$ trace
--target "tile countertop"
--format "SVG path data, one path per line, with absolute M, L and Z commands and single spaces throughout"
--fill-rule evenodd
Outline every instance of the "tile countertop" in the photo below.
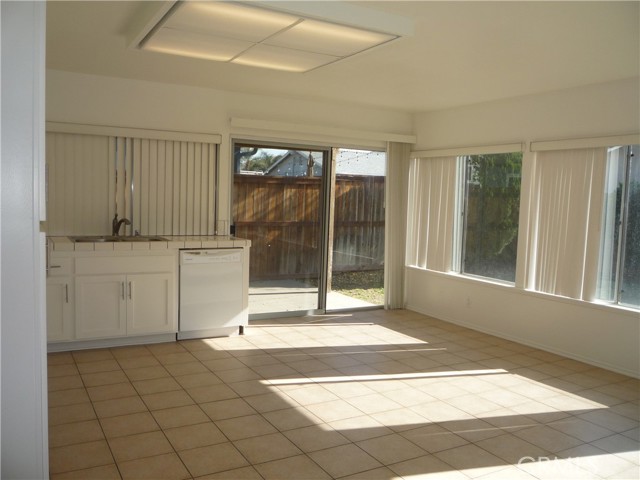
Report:
M 251 247 L 251 240 L 228 236 L 177 236 L 161 235 L 168 241 L 130 242 L 74 242 L 66 236 L 52 236 L 48 237 L 52 250 L 60 252 L 105 251 L 160 250 L 170 250 L 188 248 L 216 248 Z

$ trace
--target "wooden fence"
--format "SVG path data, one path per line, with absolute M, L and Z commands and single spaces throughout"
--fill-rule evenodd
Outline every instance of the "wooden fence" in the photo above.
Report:
M 321 257 L 320 225 L 322 211 L 321 190 L 321 179 L 316 177 L 275 177 L 242 175 L 236 174 L 234 181 L 234 210 L 233 215 L 237 237 L 252 239 L 250 275 L 252 279 L 295 278 L 313 277 L 319 273 Z M 334 204 L 333 243 L 333 271 L 371 270 L 384 268 L 384 177 L 339 175 L 336 179 L 336 192 Z

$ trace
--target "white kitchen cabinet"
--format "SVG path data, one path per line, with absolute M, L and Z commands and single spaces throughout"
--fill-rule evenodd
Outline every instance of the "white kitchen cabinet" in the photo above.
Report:
M 173 274 L 168 273 L 154 273 L 150 274 L 104 275 L 76 276 L 76 338 L 84 340 L 132 335 L 164 333 L 175 331 Z
M 163 333 L 175 331 L 174 310 L 175 306 L 174 299 L 173 275 L 168 273 L 160 274 L 136 274 L 127 276 L 127 335 L 138 334 Z
M 47 341 L 62 341 L 71 340 L 74 335 L 74 291 L 73 278 L 69 276 L 63 276 L 59 277 L 51 277 L 47 279 L 46 289 L 47 337 Z
M 126 298 L 125 285 L 126 275 L 89 275 L 87 276 L 77 276 L 75 281 L 76 293 L 76 339 L 89 339 L 122 336 L 126 335 Z

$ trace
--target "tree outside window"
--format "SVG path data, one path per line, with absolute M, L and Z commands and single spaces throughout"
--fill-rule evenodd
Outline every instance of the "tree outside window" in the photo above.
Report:
M 476 155 L 464 157 L 465 173 L 464 218 L 461 269 L 462 273 L 486 277 L 507 282 L 515 282 L 522 161 L 522 152 Z

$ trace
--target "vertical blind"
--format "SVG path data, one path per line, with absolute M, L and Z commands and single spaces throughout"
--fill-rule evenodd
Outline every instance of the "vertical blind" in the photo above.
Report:
M 405 143 L 389 142 L 387 149 L 387 169 L 385 222 L 386 226 L 385 245 L 385 309 L 404 308 L 404 270 L 406 250 L 406 236 L 407 220 L 405 215 L 407 203 L 408 166 L 410 150 L 410 145 Z
M 409 193 L 407 243 L 407 261 L 408 265 L 444 272 L 451 270 L 454 243 L 453 239 L 456 208 L 456 194 L 457 160 L 455 156 L 414 159 L 411 162 L 409 177 Z
M 156 140 L 122 137 L 111 137 L 112 158 L 116 158 L 117 165 L 110 190 L 114 192 L 114 202 L 119 216 L 129 218 L 132 222 L 130 233 L 137 231 L 144 235 L 213 235 L 215 214 L 216 152 L 214 144 L 198 142 Z
M 127 136 L 48 132 L 46 140 L 47 190 L 47 235 L 102 235 L 111 233 L 111 221 L 116 212 L 120 218 L 128 218 L 133 224 L 120 230 L 120 234 L 132 234 L 136 231 L 143 235 L 213 235 L 215 231 L 216 179 L 216 144 L 206 142 L 139 138 Z
M 82 135 L 48 132 L 46 136 L 47 234 L 55 235 L 105 234 L 109 232 L 109 145 L 108 137 L 97 135 Z
M 593 294 L 597 267 L 599 227 L 606 156 L 605 148 L 589 148 L 570 150 L 537 152 L 532 169 L 532 200 L 529 232 L 531 236 L 527 256 L 529 277 L 528 288 L 537 291 L 579 299 L 589 300 Z

